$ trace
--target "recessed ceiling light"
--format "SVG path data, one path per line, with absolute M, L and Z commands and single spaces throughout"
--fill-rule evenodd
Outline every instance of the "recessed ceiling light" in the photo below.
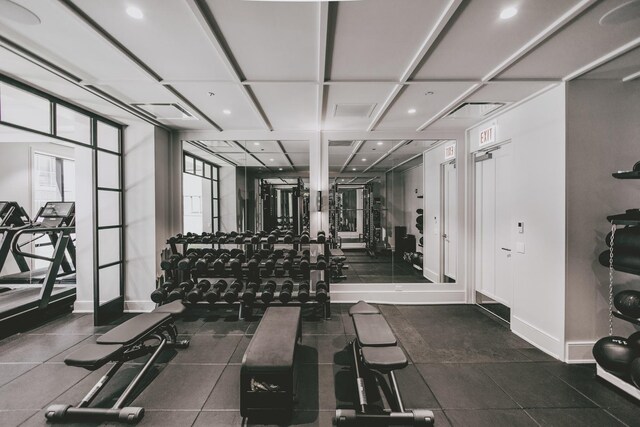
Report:
M 518 13 L 518 9 L 515 7 L 511 6 L 504 9 L 500 12 L 500 18 L 504 20 L 505 20 L 509 19 L 513 17 Z
M 279 170 L 280 171 L 282 171 L 284 169 L 280 167 Z
M 260 142 L 254 142 L 255 147 L 256 146 L 259 146 L 260 144 Z
M 364 162 L 365 160 L 366 162 L 366 158 L 365 158 L 360 159 Z
M 268 159 L 272 162 L 275 160 L 272 158 Z
M 416 113 L 416 109 L 414 108 L 412 108 L 408 110 L 409 115 L 410 114 L 414 114 Z
M 378 143 L 376 144 L 380 146 L 384 144 L 383 143 L 382 141 L 378 141 L 380 142 L 376 142 Z
M 144 15 L 141 9 L 135 6 L 131 5 L 127 7 L 126 12 L 129 16 L 135 19 L 140 20 L 144 18 Z
M 41 23 L 40 18 L 30 10 L 25 7 L 8 0 L 0 0 L 0 18 L 4 18 L 24 25 L 37 25 Z
M 353 171 L 356 171 L 356 168 L 352 168 Z
M 228 109 L 224 109 L 223 112 L 225 115 L 230 115 L 231 113 L 232 112 Z

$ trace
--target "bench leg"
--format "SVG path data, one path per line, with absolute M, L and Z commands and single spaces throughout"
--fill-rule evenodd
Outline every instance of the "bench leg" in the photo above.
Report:
M 78 407 L 83 408 L 88 406 L 94 399 L 97 395 L 106 385 L 113 377 L 123 364 L 125 362 L 118 362 L 113 366 L 109 370 L 98 382 L 81 401 L 78 405 Z
M 401 412 L 405 412 L 405 410 L 400 392 L 394 371 L 389 371 L 388 376 L 389 380 L 392 387 L 393 393 L 396 399 L 396 403 L 399 411 Z
M 356 383 L 358 394 L 360 409 L 362 413 L 366 412 L 366 407 L 368 403 L 366 395 L 364 378 L 362 377 L 361 370 L 359 353 L 358 346 L 355 339 L 351 343 L 354 361 L 354 367 L 356 379 Z

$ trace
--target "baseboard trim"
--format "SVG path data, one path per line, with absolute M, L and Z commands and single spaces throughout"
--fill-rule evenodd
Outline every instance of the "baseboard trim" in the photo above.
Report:
M 592 348 L 596 341 L 574 341 L 572 342 L 567 342 L 565 352 L 566 358 L 565 362 L 568 364 L 589 363 L 595 363 L 592 353 Z
M 73 313 L 93 313 L 94 310 L 93 301 L 77 301 L 77 299 L 74 303 Z
M 511 323 L 511 331 L 518 336 L 549 355 L 559 360 L 564 360 L 563 354 L 564 352 L 564 348 L 563 343 L 559 339 L 552 336 L 546 332 L 512 314 Z
M 156 306 L 154 302 L 148 301 L 125 301 L 124 308 L 124 313 L 138 313 L 149 312 L 153 310 Z M 94 311 L 93 301 L 75 301 L 73 313 L 93 313 Z
M 359 284 L 360 289 L 340 290 L 334 290 L 334 286 L 332 286 L 331 293 L 331 301 L 335 303 L 355 303 L 361 300 L 373 303 L 408 305 L 431 304 L 462 304 L 466 303 L 466 295 L 464 290 L 435 290 L 421 289 L 417 290 L 371 289 L 368 285 Z

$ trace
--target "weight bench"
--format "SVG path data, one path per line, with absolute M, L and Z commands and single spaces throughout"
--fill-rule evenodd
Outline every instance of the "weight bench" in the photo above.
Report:
M 242 417 L 281 418 L 291 417 L 296 392 L 297 364 L 297 342 L 302 339 L 301 320 L 301 307 L 268 307 L 243 357 L 240 376 L 240 410 Z
M 396 338 L 385 319 L 377 308 L 362 301 L 360 301 L 349 309 L 349 314 L 352 318 L 357 337 L 349 344 L 352 348 L 354 360 L 354 367 L 359 400 L 359 410 L 341 409 L 337 410 L 335 420 L 337 426 L 356 425 L 371 425 L 382 426 L 397 425 L 434 426 L 434 415 L 432 411 L 423 409 L 405 410 L 394 371 L 404 368 L 408 365 L 408 361 L 402 349 L 398 347 Z M 394 407 L 388 410 L 380 411 L 369 407 L 366 395 L 364 373 L 371 370 L 387 375 L 393 397 L 389 401 Z
M 174 348 L 188 348 L 189 340 L 177 341 L 177 330 L 173 319 L 184 312 L 186 308 L 179 300 L 159 307 L 149 313 L 141 314 L 119 325 L 97 339 L 95 344 L 86 345 L 65 357 L 65 365 L 81 367 L 93 372 L 110 362 L 116 362 L 103 377 L 102 377 L 77 406 L 58 404 L 50 405 L 44 416 L 49 420 L 56 421 L 68 421 L 87 420 L 124 422 L 134 424 L 144 417 L 144 407 L 125 407 L 124 405 L 165 347 Z M 89 405 L 112 378 L 125 362 L 139 358 L 148 354 L 152 354 L 141 370 L 122 393 L 112 408 L 88 408 Z

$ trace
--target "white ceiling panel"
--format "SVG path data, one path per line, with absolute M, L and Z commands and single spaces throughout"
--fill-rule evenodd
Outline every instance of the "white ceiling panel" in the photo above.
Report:
M 393 0 L 369 0 L 335 3 L 338 5 L 333 53 L 331 60 L 331 69 L 328 77 L 332 80 L 355 80 L 364 79 L 395 80 L 399 79 L 435 25 L 438 18 L 442 13 L 448 1 L 444 0 Z
M 427 126 L 429 130 L 464 130 L 480 122 L 476 119 L 466 118 L 452 118 L 444 117 Z
M 629 0 L 606 0 L 598 4 L 566 28 L 555 35 L 538 48 L 500 75 L 500 78 L 562 78 L 630 41 L 640 37 L 640 22 L 636 19 L 617 25 L 608 25 L 602 26 L 598 22 L 603 15 L 615 7 Z
M 285 149 L 286 153 L 309 153 L 309 141 L 305 140 L 304 141 L 282 140 L 281 143 Z
M 276 2 L 221 0 L 206 0 L 223 35 L 243 73 L 248 80 L 317 80 L 318 70 L 318 58 L 320 10 L 320 2 Z
M 597 68 L 581 77 L 587 79 L 614 79 L 621 80 L 625 77 L 640 72 L 640 48 L 637 48 Z
M 508 20 L 500 20 L 499 15 L 504 8 L 514 5 L 514 0 L 482 0 L 484 1 L 467 2 L 465 8 L 459 16 L 455 23 L 436 47 L 416 74 L 415 79 L 432 79 L 436 78 L 449 79 L 480 79 L 524 45 L 531 39 L 551 24 L 563 13 L 579 2 L 576 0 L 555 0 L 542 2 L 538 0 L 522 0 L 515 2 L 518 7 L 518 15 Z
M 178 92 L 188 99 L 199 109 L 222 128 L 224 130 L 250 130 L 265 129 L 261 121 L 253 110 L 242 90 L 238 85 L 216 82 L 185 82 L 172 84 L 172 85 Z M 223 110 L 229 110 L 230 114 L 225 114 Z M 209 92 L 215 93 L 210 97 Z
M 131 18 L 125 10 L 133 3 L 128 0 L 74 0 L 75 4 L 165 80 L 232 80 L 225 66 L 185 1 L 164 1 L 160 7 L 157 0 L 136 0 L 134 5 L 142 11 L 144 17 L 139 20 Z
M 392 147 L 396 145 L 399 141 L 394 141 L 388 140 L 382 141 L 373 140 L 375 141 L 365 141 L 361 146 L 358 152 L 361 153 L 385 153 L 389 151 Z
M 212 141 L 202 140 L 198 141 L 206 146 L 212 151 L 219 153 L 246 153 L 242 146 L 237 144 L 233 141 Z
M 252 85 L 251 87 L 270 122 L 275 130 L 294 130 L 303 129 L 308 130 L 317 128 L 317 85 L 313 84 L 295 83 L 273 83 L 271 84 L 260 84 Z
M 288 155 L 292 162 L 296 167 L 303 166 L 309 166 L 310 162 L 309 154 L 305 153 L 295 153 L 291 154 L 288 154 Z
M 353 171 L 353 167 L 358 171 L 363 171 L 377 161 L 382 157 L 386 155 L 386 153 L 375 153 L 371 152 L 369 153 L 359 153 L 354 156 L 348 166 L 346 170 Z
M 540 82 L 528 81 L 524 82 L 506 81 L 494 81 L 485 86 L 465 100 L 468 102 L 495 102 L 510 103 L 519 101 L 553 84 L 550 82 Z
M 3 27 L 2 32 L 4 36 L 81 78 L 94 81 L 99 80 L 145 80 L 149 79 L 141 70 L 79 19 L 70 13 L 61 3 L 53 1 L 31 0 L 21 0 L 17 2 L 38 15 L 42 21 L 40 25 L 30 26 L 21 25 L 13 21 L 4 19 L 0 21 Z
M 395 84 L 385 83 L 346 83 L 342 84 L 336 84 L 325 87 L 326 93 L 323 130 L 355 130 L 366 129 L 385 101 L 394 88 Z M 374 106 L 369 116 L 363 117 L 359 116 L 355 117 L 349 117 L 335 116 L 336 105 L 352 105 L 354 104 L 369 104 Z
M 255 157 L 241 153 L 223 153 L 224 156 L 240 166 L 246 166 L 261 167 L 262 165 Z
M 276 167 L 291 166 L 288 160 L 284 154 L 274 153 L 255 153 L 254 156 L 264 163 L 268 167 Z
M 243 141 L 241 142 L 248 151 L 254 153 L 282 153 L 282 150 L 279 145 L 277 141 L 266 141 Z
M 180 101 L 161 84 L 156 82 L 150 81 L 139 82 L 131 81 L 116 81 L 107 83 L 93 85 L 104 91 L 129 104 L 136 103 L 177 103 Z
M 408 85 L 387 112 L 377 127 L 377 129 L 399 129 L 414 130 L 433 116 L 439 112 L 473 85 L 469 83 L 453 82 L 438 82 L 436 83 L 419 83 Z M 416 109 L 415 113 L 411 114 L 407 111 L 411 109 Z M 427 95 L 430 91 L 432 94 Z

